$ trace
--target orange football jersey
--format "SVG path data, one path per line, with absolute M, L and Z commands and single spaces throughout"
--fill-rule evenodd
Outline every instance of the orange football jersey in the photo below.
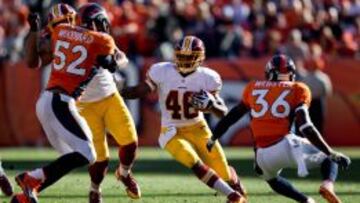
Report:
M 257 147 L 266 147 L 276 142 L 289 133 L 294 117 L 294 111 L 299 105 L 304 104 L 309 106 L 311 101 L 311 94 L 309 88 L 304 83 L 285 81 L 280 82 L 262 81 L 253 81 L 246 86 L 243 95 L 243 102 L 251 110 L 251 128 L 255 141 Z
M 77 26 L 65 25 L 61 24 L 56 26 L 51 36 L 51 43 L 53 54 L 52 70 L 48 84 L 47 89 L 51 88 L 58 87 L 66 91 L 69 95 L 73 95 L 80 87 L 84 86 L 84 82 L 89 81 L 94 74 L 95 66 L 97 63 L 97 57 L 100 55 L 105 55 L 114 54 L 116 46 L 112 37 L 107 34 L 93 31 Z

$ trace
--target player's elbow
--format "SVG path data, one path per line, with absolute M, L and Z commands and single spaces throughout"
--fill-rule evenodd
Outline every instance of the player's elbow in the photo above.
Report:
M 25 57 L 25 61 L 27 65 L 27 67 L 33 69 L 38 68 L 40 64 L 39 62 L 40 61 L 33 58 L 35 57 Z

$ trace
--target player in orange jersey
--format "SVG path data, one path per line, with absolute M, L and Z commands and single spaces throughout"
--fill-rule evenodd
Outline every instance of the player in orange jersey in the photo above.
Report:
M 73 18 L 65 18 L 59 21 L 55 27 L 50 24 L 51 28 L 51 49 L 54 54 L 52 62 L 52 70 L 49 82 L 46 89 L 41 95 L 37 103 L 36 108 L 37 115 L 50 143 L 62 156 L 44 167 L 20 174 L 16 177 L 16 181 L 23 191 L 27 202 L 34 203 L 38 202 L 37 195 L 38 191 L 53 184 L 69 172 L 74 169 L 85 165 L 94 163 L 96 159 L 96 155 L 93 144 L 91 130 L 83 117 L 79 113 L 76 106 L 76 101 L 82 94 L 85 89 L 96 73 L 102 69 L 106 69 L 112 72 L 119 66 L 116 56 L 116 48 L 114 40 L 109 34 L 93 31 L 86 28 L 73 25 Z M 73 9 L 65 4 L 59 4 L 55 6 L 55 13 L 68 11 Z M 16 202 L 16 195 L 11 202 Z
M 109 132 L 119 146 L 118 156 L 120 163 L 116 173 L 118 180 L 122 182 L 126 188 L 126 192 L 130 198 L 137 199 L 141 197 L 141 193 L 140 188 L 132 174 L 132 167 L 135 160 L 138 143 L 136 128 L 130 113 L 125 103 L 119 94 L 112 74 L 107 69 L 100 69 L 91 81 L 82 95 L 77 102 L 77 106 L 81 116 L 85 118 L 93 134 L 93 141 L 97 157 L 96 162 L 89 167 L 89 172 L 91 179 L 91 184 L 89 194 L 89 203 L 96 203 L 102 202 L 101 185 L 107 171 L 109 162 L 109 151 L 106 134 Z M 69 16 L 66 12 L 59 12 L 53 9 L 49 12 L 48 23 L 48 28 L 44 30 L 41 35 L 37 32 L 38 28 L 30 32 L 26 45 L 28 50 L 33 50 L 26 54 L 27 63 L 29 67 L 38 67 L 40 64 L 45 65 L 51 61 L 53 54 L 50 48 L 50 31 L 54 29 L 61 22 Z M 77 20 L 78 24 L 100 32 L 110 33 L 110 23 L 105 10 L 99 5 L 95 3 L 86 3 L 80 7 Z M 118 58 L 120 63 L 125 66 L 128 61 L 124 53 L 117 49 Z M 31 15 L 28 22 L 36 28 L 39 20 L 36 15 Z M 57 5 L 52 8 L 58 8 Z
M 251 81 L 244 89 L 242 101 L 235 107 L 219 122 L 214 131 L 214 136 L 207 142 L 207 148 L 211 150 L 217 139 L 223 135 L 229 127 L 241 118 L 245 113 L 250 112 L 252 118 L 251 123 L 251 127 L 256 147 L 256 170 L 267 182 L 274 191 L 299 202 L 313 202 L 315 201 L 297 190 L 284 178 L 279 175 L 283 168 L 297 168 L 299 176 L 307 176 L 309 168 L 320 167 L 323 178 L 323 182 L 319 191 L 322 196 L 330 203 L 341 203 L 339 197 L 335 194 L 334 187 L 338 166 L 346 168 L 350 165 L 350 159 L 346 156 L 333 150 L 323 139 L 312 123 L 309 116 L 308 109 L 311 99 L 309 88 L 304 84 L 299 82 L 295 82 L 295 66 L 292 60 L 284 55 L 275 55 L 268 63 L 265 70 L 267 81 Z M 291 131 L 293 120 L 306 139 L 295 135 Z

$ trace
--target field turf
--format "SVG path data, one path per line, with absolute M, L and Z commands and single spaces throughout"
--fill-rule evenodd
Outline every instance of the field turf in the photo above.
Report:
M 129 202 L 148 203 L 218 203 L 225 202 L 225 197 L 220 195 L 216 196 L 214 192 L 206 187 L 193 176 L 188 170 L 177 163 L 164 151 L 158 148 L 141 148 L 134 170 L 134 174 L 141 186 L 142 192 L 142 199 L 134 201 L 127 198 L 123 186 L 116 181 L 113 173 L 117 163 L 115 149 L 111 153 L 113 157 L 108 175 L 104 181 L 102 188 L 105 203 L 125 203 Z M 255 174 L 252 169 L 253 163 L 253 154 L 251 148 L 227 148 L 226 153 L 230 163 L 236 168 L 250 195 L 249 203 L 281 203 L 292 202 L 272 192 L 268 186 L 259 178 Z M 89 185 L 89 179 L 86 168 L 76 170 L 42 193 L 40 197 L 40 202 L 45 203 L 87 203 L 87 197 Z M 4 167 L 14 183 L 13 178 L 16 173 L 27 169 L 31 169 L 44 164 L 58 156 L 52 149 L 15 148 L 10 149 L 0 149 L 0 153 Z M 353 162 L 350 171 L 340 171 L 339 180 L 336 188 L 344 203 L 360 203 L 360 148 L 339 149 L 350 156 Z M 283 175 L 290 178 L 296 186 L 319 202 L 324 202 L 317 193 L 320 181 L 320 176 L 317 170 L 312 173 L 308 178 L 297 178 L 294 170 L 283 171 Z M 9 202 L 9 198 L 0 195 L 0 203 Z M 19 191 L 17 185 L 14 190 Z

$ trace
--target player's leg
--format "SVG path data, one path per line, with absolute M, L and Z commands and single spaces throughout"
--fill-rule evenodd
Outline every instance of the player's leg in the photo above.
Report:
M 37 115 L 42 125 L 50 125 L 56 133 L 56 135 L 47 135 L 50 136 L 56 136 L 72 148 L 73 152 L 64 155 L 42 168 L 36 169 L 30 172 L 23 173 L 17 176 L 16 180 L 19 185 L 28 199 L 29 202 L 34 203 L 38 202 L 37 197 L 37 192 L 40 188 L 41 185 L 50 186 L 66 174 L 75 168 L 80 167 L 95 161 L 95 153 L 92 144 L 91 132 L 85 121 L 78 113 L 75 105 L 75 101 L 69 97 L 48 92 L 45 92 L 40 98 L 37 107 Z
M 323 181 L 320 187 L 319 192 L 322 196 L 325 199 L 330 203 L 339 203 L 341 202 L 340 198 L 336 195 L 334 187 L 334 184 L 336 180 L 338 173 L 338 167 L 337 163 L 333 161 L 329 158 L 323 153 L 319 151 L 316 147 L 307 142 L 307 140 L 303 140 L 303 144 L 302 147 L 304 155 L 304 158 L 307 168 L 312 169 L 310 168 L 315 168 L 319 167 L 321 172 Z
M 98 203 L 102 202 L 101 188 L 100 186 L 106 174 L 108 169 L 109 159 L 109 152 L 107 144 L 105 126 L 103 119 L 103 113 L 106 109 L 102 107 L 102 102 L 96 102 L 94 103 L 78 103 L 77 105 L 80 110 L 80 114 L 84 117 L 88 124 L 91 130 L 93 137 L 93 142 L 97 157 L 95 164 L 90 165 L 88 169 L 91 181 L 90 189 L 89 194 L 89 203 Z
M 184 139 L 177 135 L 171 139 L 165 146 L 165 150 L 169 152 L 174 159 L 179 162 L 183 165 L 192 170 L 199 180 L 200 180 L 211 188 L 216 190 L 224 194 L 228 197 L 229 201 L 238 202 L 246 202 L 245 199 L 240 196 L 240 194 L 235 191 L 222 179 L 215 173 L 213 169 L 210 168 L 205 164 L 201 161 L 196 152 L 188 141 Z
M 125 103 L 118 93 L 115 93 L 114 95 L 107 99 L 106 103 L 107 109 L 105 116 L 105 123 L 106 127 L 110 133 L 114 138 L 120 147 L 119 148 L 118 154 L 120 162 L 118 169 L 116 171 L 116 175 L 119 180 L 125 185 L 127 194 L 130 198 L 137 199 L 141 197 L 141 193 L 140 188 L 133 176 L 131 170 L 135 160 L 138 146 L 138 142 L 136 130 L 135 125 L 130 113 L 127 108 Z
M 276 144 L 272 146 L 265 148 L 261 148 L 257 149 L 256 154 L 256 171 L 269 185 L 274 191 L 284 196 L 292 199 L 299 202 L 307 202 L 312 200 L 304 194 L 299 191 L 286 179 L 280 176 L 279 175 L 283 168 L 293 168 L 296 164 L 295 159 L 294 161 L 290 154 L 290 147 L 287 141 L 284 139 Z
M 202 161 L 212 169 L 225 181 L 235 190 L 237 191 L 245 197 L 247 196 L 245 188 L 241 183 L 235 170 L 233 167 L 229 166 L 224 152 L 220 144 L 216 143 L 210 153 L 207 149 L 206 146 L 208 139 L 211 135 L 211 131 L 206 124 L 199 124 L 201 125 L 195 128 L 188 134 L 186 138 L 191 141 L 191 143 L 194 147 Z
M 9 180 L 6 175 L 4 169 L 3 170 L 1 159 L 0 162 L 0 188 L 3 194 L 7 196 L 11 196 L 13 193 L 13 189 L 11 185 Z

